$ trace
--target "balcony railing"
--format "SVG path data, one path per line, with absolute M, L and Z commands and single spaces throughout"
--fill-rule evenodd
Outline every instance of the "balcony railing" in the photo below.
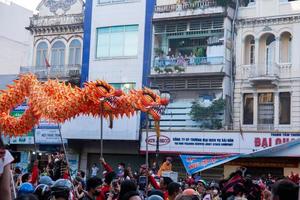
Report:
M 189 2 L 174 4 L 164 5 L 160 5 L 155 7 L 155 12 L 158 13 L 163 13 L 179 11 L 179 12 L 182 11 L 196 9 L 203 9 L 211 7 L 213 7 L 217 6 L 217 5 L 216 1 L 212 0 L 198 0 L 200 1 L 193 2 Z
M 32 73 L 36 75 L 38 79 L 54 78 L 63 79 L 75 78 L 79 78 L 81 73 L 81 65 L 63 65 L 61 66 L 52 66 L 48 67 L 44 66 L 34 66 L 20 67 L 20 74 L 28 73 Z
M 218 56 L 216 57 L 204 57 L 174 58 L 160 58 L 156 57 L 153 63 L 152 74 L 171 73 L 175 72 L 180 73 L 201 73 L 218 72 L 222 72 L 223 70 L 223 65 L 224 61 L 222 56 Z
M 279 75 L 279 67 L 275 63 L 271 63 L 269 64 L 259 64 L 254 67 L 251 67 L 250 76 L 251 78 L 268 77 L 275 77 Z

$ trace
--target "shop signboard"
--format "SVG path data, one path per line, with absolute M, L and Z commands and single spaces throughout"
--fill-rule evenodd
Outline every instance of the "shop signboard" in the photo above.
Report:
M 220 131 L 198 132 L 181 132 L 161 132 L 161 135 L 159 143 L 159 148 L 160 152 L 171 153 L 203 154 L 220 154 L 224 153 L 231 154 L 246 154 L 250 153 L 267 148 L 273 147 L 280 144 L 286 143 L 293 140 L 300 138 L 300 132 L 243 132 L 243 133 L 231 131 Z M 143 131 L 141 142 L 141 151 L 146 151 L 146 141 L 148 142 L 149 151 L 155 152 L 156 148 L 156 132 L 149 132 L 149 136 L 146 140 L 146 134 Z
M 61 144 L 61 141 L 59 129 L 36 129 L 35 132 L 35 139 L 37 144 Z M 63 139 L 64 143 L 67 143 L 67 140 L 65 139 Z

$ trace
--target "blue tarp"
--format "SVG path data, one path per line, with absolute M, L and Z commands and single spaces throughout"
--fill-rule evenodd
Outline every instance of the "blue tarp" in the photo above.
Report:
M 235 159 L 240 157 L 242 155 L 240 154 L 236 155 L 232 155 L 212 156 L 200 156 L 184 155 L 180 155 L 182 161 L 188 174 L 192 174 L 211 168 L 217 166 Z
M 296 157 L 300 156 L 299 149 L 300 151 L 300 139 L 298 139 L 277 146 L 263 149 L 252 153 L 246 154 L 233 154 L 218 156 L 220 155 L 207 155 L 203 156 L 199 155 L 182 155 L 180 156 L 184 166 L 188 174 L 192 174 L 203 171 L 210 168 L 226 163 L 238 158 L 242 157 L 246 158 L 257 157 L 286 157 L 286 153 L 287 154 L 291 156 Z

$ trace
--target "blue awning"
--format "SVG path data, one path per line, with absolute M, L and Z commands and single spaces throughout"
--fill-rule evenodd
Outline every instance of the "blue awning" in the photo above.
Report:
M 278 145 L 274 147 L 267 148 L 248 154 L 238 154 L 232 155 L 234 154 L 218 156 L 220 155 L 214 156 L 204 156 L 184 155 L 180 155 L 180 157 L 186 170 L 188 174 L 192 174 L 203 171 L 210 168 L 229 162 L 238 158 L 246 158 L 269 157 L 300 157 L 300 139 L 298 139 L 290 142 Z

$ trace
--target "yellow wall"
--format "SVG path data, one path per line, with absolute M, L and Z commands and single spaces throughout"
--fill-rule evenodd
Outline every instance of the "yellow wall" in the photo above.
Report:
M 284 168 L 284 176 L 289 176 L 291 173 L 292 171 L 295 175 L 296 173 L 300 174 L 300 162 L 298 165 L 298 168 Z
M 224 178 L 227 178 L 231 173 L 236 171 L 240 166 L 236 165 L 224 165 L 224 170 L 223 175 L 224 173 Z

